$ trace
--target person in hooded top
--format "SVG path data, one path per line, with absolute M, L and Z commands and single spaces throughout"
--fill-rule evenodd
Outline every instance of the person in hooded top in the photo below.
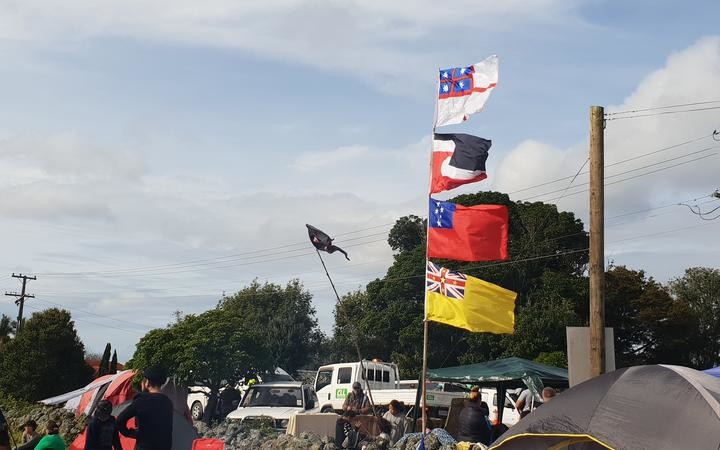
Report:
M 86 438 L 84 450 L 123 450 L 120 441 L 119 432 L 115 417 L 112 416 L 112 404 L 107 400 L 101 400 L 97 405 L 94 413 L 87 427 Z
M 486 445 L 490 444 L 492 433 L 491 425 L 488 417 L 489 411 L 487 404 L 480 399 L 479 388 L 473 387 L 470 392 L 467 405 L 460 413 L 458 419 L 458 441 L 464 442 L 479 443 Z

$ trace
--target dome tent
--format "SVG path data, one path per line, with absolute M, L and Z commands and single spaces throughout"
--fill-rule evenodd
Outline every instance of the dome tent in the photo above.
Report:
M 621 369 L 584 382 L 564 392 L 522 420 L 499 438 L 490 449 L 503 450 L 526 449 L 570 449 L 574 450 L 607 449 L 714 449 L 720 448 L 720 379 L 686 367 L 663 365 L 649 365 Z

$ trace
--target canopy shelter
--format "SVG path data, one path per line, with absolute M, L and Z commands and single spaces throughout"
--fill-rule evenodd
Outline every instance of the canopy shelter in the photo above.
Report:
M 497 389 L 498 399 L 505 399 L 506 389 L 527 387 L 538 397 L 544 386 L 568 388 L 568 375 L 567 370 L 516 357 L 502 359 L 467 365 L 450 367 L 439 369 L 429 369 L 427 379 L 434 381 L 454 382 L 475 385 L 481 387 L 493 387 Z M 503 407 L 498 407 L 498 417 L 502 422 Z
M 594 378 L 565 391 L 526 417 L 497 439 L 491 449 L 505 450 L 570 449 L 574 450 L 619 449 L 633 450 L 638 449 L 690 449 L 699 450 L 720 448 L 720 379 L 686 367 L 661 365 L 651 365 L 626 368 Z

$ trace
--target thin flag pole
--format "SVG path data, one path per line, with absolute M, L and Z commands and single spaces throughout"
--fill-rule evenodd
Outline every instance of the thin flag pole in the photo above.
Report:
M 427 318 L 427 296 L 427 286 L 424 289 L 424 306 L 423 329 L 423 357 L 421 383 L 421 388 L 422 428 L 421 433 L 425 433 L 428 424 L 427 409 L 426 400 L 427 402 L 427 383 L 428 361 L 429 325 Z M 426 199 L 426 207 L 429 207 L 429 202 L 431 193 L 433 154 L 433 146 L 438 110 L 437 96 L 439 92 L 440 81 L 439 74 L 436 82 L 435 99 L 435 104 L 430 141 L 430 150 L 428 184 L 428 199 Z M 426 226 L 425 270 L 427 273 L 428 257 L 429 229 L 430 225 L 429 222 Z M 438 67 L 438 74 L 441 69 Z M 428 221 L 430 220 L 428 215 Z
M 358 341 L 358 334 L 355 326 L 350 317 L 346 316 L 347 322 L 350 327 L 358 358 L 361 368 L 361 377 L 365 382 L 367 392 L 374 417 L 376 415 L 375 408 L 370 385 L 367 379 L 366 373 Z M 318 249 L 315 248 L 328 279 L 336 296 L 338 308 L 339 312 L 341 300 L 335 286 L 322 257 Z

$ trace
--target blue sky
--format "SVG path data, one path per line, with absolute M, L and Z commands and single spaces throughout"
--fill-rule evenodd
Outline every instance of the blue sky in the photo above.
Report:
M 0 159 L 6 171 L 0 183 L 0 273 L 1 289 L 19 289 L 12 272 L 38 274 L 30 311 L 57 303 L 71 309 L 88 349 L 99 352 L 109 340 L 127 360 L 143 332 L 172 320 L 172 311 L 197 312 L 211 307 L 224 292 L 233 292 L 254 278 L 282 283 L 296 275 L 312 290 L 322 328 L 331 328 L 333 299 L 313 254 L 306 255 L 304 223 L 312 223 L 350 244 L 351 263 L 329 256 L 342 293 L 357 288 L 385 271 L 392 258 L 382 236 L 398 216 L 423 213 L 436 68 L 472 64 L 494 53 L 500 57 L 500 83 L 484 111 L 465 124 L 443 128 L 443 132 L 462 131 L 493 139 L 487 181 L 458 192 L 492 188 L 508 192 L 575 173 L 586 157 L 587 108 L 596 103 L 614 111 L 720 99 L 720 36 L 717 31 L 718 1 L 630 2 L 551 0 L 417 2 L 277 0 L 260 4 L 215 0 L 199 3 L 186 0 L 67 1 L 63 8 L 51 11 L 39 0 L 0 3 Z M 608 259 L 642 269 L 663 282 L 682 274 L 684 267 L 717 264 L 717 222 L 703 222 L 679 206 L 611 219 L 615 216 L 705 196 L 720 186 L 718 158 L 708 149 L 704 159 L 608 187 Z M 720 125 L 720 112 L 712 111 L 609 122 L 606 134 L 609 163 L 709 134 Z M 624 171 L 663 161 L 716 145 L 709 139 L 620 166 Z M 559 206 L 586 218 L 586 193 L 561 198 Z M 550 200 L 558 195 L 539 195 L 567 184 L 520 192 L 512 198 Z M 285 244 L 299 244 L 267 251 L 266 261 L 247 253 Z M 0 312 L 15 316 L 16 309 L 10 299 L 0 302 Z M 697 200 L 703 208 L 714 207 L 710 198 Z

